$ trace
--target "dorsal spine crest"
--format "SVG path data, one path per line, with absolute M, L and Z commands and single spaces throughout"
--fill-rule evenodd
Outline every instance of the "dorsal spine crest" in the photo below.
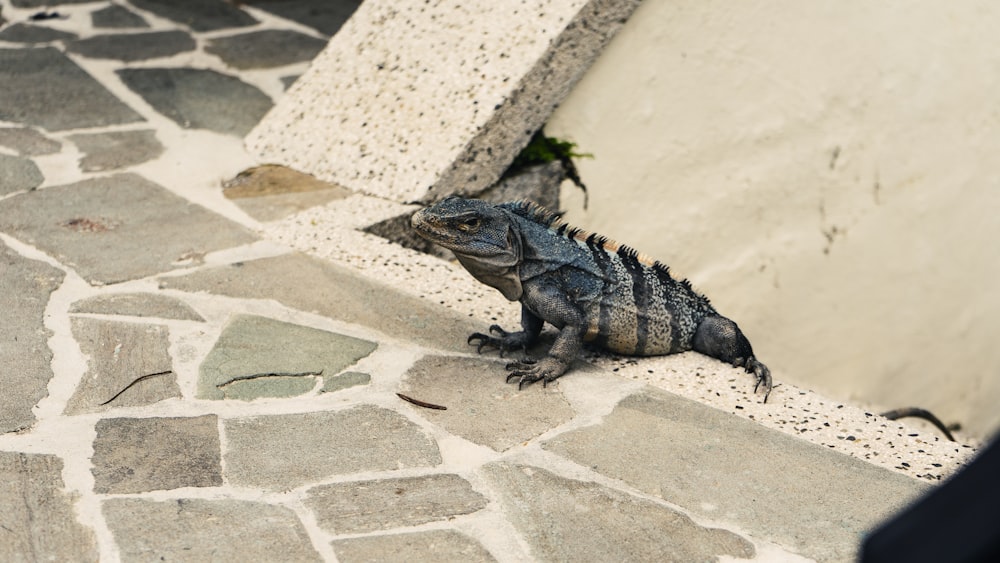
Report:
M 678 283 L 688 289 L 694 290 L 689 280 L 674 278 L 668 266 L 640 252 L 629 246 L 621 244 L 602 235 L 572 226 L 562 220 L 560 214 L 555 213 L 532 201 L 526 200 L 520 200 L 504 205 L 510 211 L 526 219 L 550 229 L 554 234 L 568 239 L 580 241 L 592 248 L 599 248 L 611 254 L 616 254 L 623 258 L 633 259 L 640 264 L 651 268 L 661 279 Z M 699 297 L 708 302 L 707 298 L 698 293 Z

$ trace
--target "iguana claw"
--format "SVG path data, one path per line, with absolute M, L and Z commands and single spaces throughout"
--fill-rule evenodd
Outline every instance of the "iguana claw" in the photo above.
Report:
M 548 383 L 554 381 L 566 371 L 567 365 L 554 357 L 546 357 L 539 361 L 528 359 L 521 361 L 508 363 L 505 369 L 510 371 L 506 380 L 509 384 L 514 378 L 519 378 L 518 387 L 520 391 L 526 385 L 542 380 L 545 388 Z
M 489 346 L 497 349 L 501 358 L 503 357 L 505 352 L 519 348 L 526 352 L 526 340 L 524 332 L 508 332 L 498 325 L 494 324 L 489 327 L 489 333 L 498 335 L 496 336 L 480 333 L 474 333 L 469 336 L 467 340 L 467 344 L 476 344 L 477 353 L 481 354 L 483 348 Z
M 772 389 L 772 380 L 769 369 L 762 363 L 752 357 L 747 359 L 744 365 L 746 372 L 756 375 L 756 382 L 754 392 L 756 394 L 759 388 L 763 387 L 764 393 L 764 397 L 763 401 L 765 404 Z

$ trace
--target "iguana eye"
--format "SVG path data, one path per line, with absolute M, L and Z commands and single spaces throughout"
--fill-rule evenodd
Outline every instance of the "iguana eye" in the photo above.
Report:
M 468 232 L 473 232 L 479 229 L 481 225 L 481 221 L 479 217 L 471 217 L 461 221 L 458 225 L 458 229 Z

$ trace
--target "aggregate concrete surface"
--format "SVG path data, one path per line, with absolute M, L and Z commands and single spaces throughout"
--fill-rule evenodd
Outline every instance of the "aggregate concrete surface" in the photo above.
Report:
M 286 87 L 360 3 L 354 1 L 0 0 L 0 158 L 0 477 L 0 561 L 365 561 L 852 560 L 865 531 L 969 461 L 975 448 L 782 384 L 763 405 L 747 374 L 696 354 L 641 360 L 596 354 L 578 362 L 573 372 L 548 387 L 506 384 L 503 358 L 472 353 L 464 338 L 494 322 L 514 327 L 518 309 L 447 261 L 408 250 L 365 232 L 364 228 L 415 209 L 288 172 L 256 168 L 241 139 L 282 96 Z

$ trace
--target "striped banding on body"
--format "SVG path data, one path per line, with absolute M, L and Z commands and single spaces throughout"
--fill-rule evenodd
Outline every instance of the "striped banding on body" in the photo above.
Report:
M 573 241 L 588 252 L 597 268 L 614 280 L 614 286 L 606 290 L 597 304 L 597 311 L 589 311 L 584 340 L 619 353 L 641 355 L 675 352 L 684 348 L 680 342 L 688 340 L 681 334 L 691 327 L 674 326 L 677 307 L 690 307 L 712 309 L 708 299 L 694 291 L 687 279 L 675 279 L 667 266 L 648 256 L 604 236 L 571 226 L 561 220 L 558 215 L 532 202 L 521 201 L 503 206 L 521 217 L 546 227 L 557 235 Z M 677 301 L 677 295 L 690 296 L 686 305 Z M 681 285 L 682 290 L 671 289 Z

